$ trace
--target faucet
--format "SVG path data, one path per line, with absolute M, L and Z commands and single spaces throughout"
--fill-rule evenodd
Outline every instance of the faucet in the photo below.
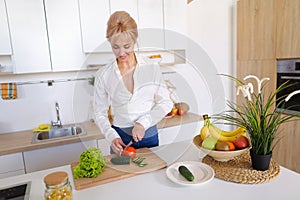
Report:
M 55 122 L 51 121 L 51 126 L 54 127 L 58 127 L 58 128 L 62 127 L 62 125 L 59 114 L 59 106 L 57 101 L 55 104 L 57 118 L 57 121 Z

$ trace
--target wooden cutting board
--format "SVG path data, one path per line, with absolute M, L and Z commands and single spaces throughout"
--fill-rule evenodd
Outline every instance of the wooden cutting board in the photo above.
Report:
M 110 158 L 118 156 L 116 155 L 111 155 L 105 156 L 106 162 L 106 166 L 102 172 L 98 177 L 94 178 L 78 178 L 76 179 L 73 177 L 75 189 L 79 190 L 95 186 L 114 181 L 126 178 L 140 174 L 149 172 L 164 168 L 167 166 L 166 162 L 159 157 L 148 148 L 137 149 L 137 156 L 146 158 L 145 161 L 147 165 L 140 167 L 131 161 L 130 165 L 115 165 L 110 162 Z M 78 161 L 71 164 L 72 174 L 73 176 L 73 171 L 74 167 L 78 165 Z

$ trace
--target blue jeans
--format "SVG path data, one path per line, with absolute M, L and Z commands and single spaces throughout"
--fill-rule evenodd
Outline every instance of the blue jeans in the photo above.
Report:
M 139 148 L 146 147 L 151 148 L 159 145 L 158 133 L 157 126 L 155 125 L 149 128 L 145 131 L 145 135 L 141 141 L 137 142 L 133 142 L 132 146 L 137 149 Z M 127 144 L 132 140 L 132 131 L 133 127 L 125 128 L 120 128 L 113 125 L 112 124 L 112 128 L 114 128 L 117 132 L 121 138 L 124 143 Z M 112 148 L 111 151 L 112 153 Z

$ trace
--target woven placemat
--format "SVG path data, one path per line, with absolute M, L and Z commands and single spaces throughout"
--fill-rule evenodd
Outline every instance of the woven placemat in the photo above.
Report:
M 202 160 L 202 162 L 207 164 L 213 168 L 215 172 L 215 177 L 228 181 L 233 182 L 247 184 L 255 184 L 267 182 L 275 178 L 280 173 L 280 169 L 279 165 L 275 160 L 271 159 L 270 166 L 268 170 L 264 171 L 260 171 L 252 169 L 250 154 L 247 152 L 239 156 L 238 156 L 232 160 L 225 162 L 216 161 L 211 157 L 207 155 Z

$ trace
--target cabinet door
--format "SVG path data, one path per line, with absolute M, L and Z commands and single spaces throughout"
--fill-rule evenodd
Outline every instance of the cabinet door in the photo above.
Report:
M 1 162 L 0 169 L 0 178 L 2 178 L 15 175 L 23 174 L 25 173 L 24 168 L 24 164 L 23 160 L 22 153 L 14 153 L 16 154 L 11 154 L 0 156 L 0 164 Z
M 277 13 L 277 39 L 276 58 L 299 58 L 300 56 L 300 0 L 278 0 Z
M 242 61 L 238 61 L 237 64 L 237 78 L 241 80 L 246 76 L 251 74 L 256 75 L 257 75 L 259 79 L 266 77 L 270 78 L 270 80 L 266 82 L 264 82 L 264 90 L 266 91 L 266 95 L 268 95 L 274 92 L 276 88 L 276 64 L 275 60 L 271 59 L 269 60 L 258 60 Z M 237 98 L 238 103 L 239 105 L 242 101 L 243 103 L 244 98 L 241 94 Z M 253 85 L 255 86 L 258 84 L 255 82 L 253 82 Z
M 277 130 L 278 138 L 279 138 L 278 143 L 275 147 L 273 153 L 274 159 L 281 165 L 299 173 L 300 173 L 300 156 L 299 158 L 300 150 L 299 145 L 300 137 L 299 128 L 300 130 L 300 125 L 299 121 L 291 121 L 282 126 L 280 126 L 278 132 Z
M 110 0 L 110 12 L 111 14 L 117 11 L 124 11 L 128 12 L 133 19 L 134 19 L 138 26 L 139 26 L 138 9 L 138 0 L 132 0 L 128 1 L 120 0 Z M 138 46 L 134 47 L 137 48 Z
M 48 28 L 49 41 L 52 66 L 52 71 L 57 71 L 78 70 L 86 67 L 83 66 L 84 62 L 84 54 L 82 48 L 81 34 L 78 1 L 76 0 L 45 0 L 45 9 Z
M 78 161 L 79 157 L 83 151 L 85 151 L 88 146 L 95 147 L 97 147 L 97 143 L 95 139 L 91 141 L 87 141 L 71 144 L 64 145 L 60 146 L 45 148 L 37 150 L 30 151 L 24 152 L 24 157 L 26 172 L 28 173 L 32 172 L 51 168 L 70 164 L 74 162 Z
M 106 52 L 110 52 L 111 48 L 106 38 L 106 32 L 107 22 L 109 18 L 110 14 L 109 5 L 109 0 L 79 0 L 80 13 L 81 27 L 83 43 L 83 49 L 85 53 Z
M 186 41 L 185 37 L 186 33 L 186 23 L 187 25 L 186 13 L 187 7 L 186 9 L 187 4 L 186 0 L 164 0 L 164 11 L 165 33 L 165 48 L 168 49 L 186 49 Z
M 10 40 L 8 25 L 7 17 L 6 13 L 7 14 L 4 0 L 0 0 L 0 25 L 1 29 L 0 34 L 0 55 L 10 55 L 12 54 Z
M 164 39 L 163 6 L 163 0 L 144 0 L 138 2 L 139 25 L 138 27 L 139 29 L 139 47 L 143 50 L 155 50 L 160 49 L 158 50 L 164 49 Z
M 51 67 L 47 34 L 45 15 L 44 11 L 43 0 L 6 0 L 8 19 L 10 30 L 12 47 L 13 49 L 13 58 L 15 70 L 13 71 L 17 73 L 47 72 L 51 71 Z
M 237 8 L 237 59 L 240 60 L 266 59 L 270 59 L 275 58 L 276 20 L 276 8 L 274 0 L 242 0 L 238 1 Z
M 111 14 L 115 12 L 116 11 L 125 11 L 129 13 L 131 17 L 135 20 L 137 24 L 139 24 L 138 15 L 138 0 L 131 0 L 127 1 L 121 0 L 110 0 L 111 12 Z

